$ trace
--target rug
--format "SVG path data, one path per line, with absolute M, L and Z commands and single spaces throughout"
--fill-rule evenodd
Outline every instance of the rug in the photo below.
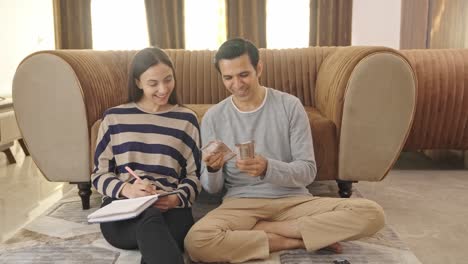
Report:
M 0 264 L 9 263 L 59 264 L 66 263 L 77 264 L 81 263 L 106 264 L 127 264 L 140 263 L 140 253 L 136 250 L 120 250 L 109 245 L 103 238 L 97 224 L 88 224 L 86 220 L 87 215 L 98 209 L 102 198 L 94 192 L 91 198 L 91 210 L 82 211 L 81 202 L 76 190 L 72 190 L 42 215 L 21 230 L 10 239 L 0 245 Z M 342 242 L 344 254 L 335 254 L 325 251 L 311 253 L 304 250 L 293 250 L 277 252 L 271 255 L 269 259 L 258 261 L 249 261 L 248 264 L 287 264 L 332 263 L 336 260 L 347 260 L 351 263 L 381 263 L 416 264 L 421 263 L 402 241 L 390 226 L 386 227 L 372 237 L 349 242 Z M 220 203 L 220 197 L 202 193 L 194 207 L 194 218 L 198 219 Z M 310 190 L 315 195 L 336 197 L 337 189 L 335 183 L 323 181 L 312 184 Z M 355 187 L 353 197 L 362 197 Z M 189 259 L 185 256 L 186 263 L 190 263 Z

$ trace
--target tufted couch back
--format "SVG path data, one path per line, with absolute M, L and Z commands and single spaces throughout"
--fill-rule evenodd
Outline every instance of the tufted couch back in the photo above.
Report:
M 412 128 L 405 146 L 405 150 L 438 149 L 449 149 L 468 150 L 468 49 L 431 49 L 427 50 L 404 50 L 400 52 L 408 59 L 416 74 L 418 82 L 418 90 L 417 105 L 414 122 Z
M 44 51 L 32 54 L 31 57 L 43 54 L 54 55 L 65 61 L 73 70 L 80 83 L 83 99 L 86 103 L 87 119 L 89 128 L 97 120 L 107 108 L 126 102 L 127 98 L 127 90 L 128 74 L 132 58 L 138 51 L 104 51 L 82 50 L 57 50 L 55 51 Z M 318 72 L 322 63 L 326 57 L 337 48 L 331 47 L 317 47 L 313 48 L 268 50 L 260 48 L 260 56 L 266 66 L 260 79 L 260 84 L 290 93 L 298 97 L 305 106 L 315 107 L 315 90 Z M 201 51 L 192 51 L 180 50 L 166 50 L 173 61 L 176 71 L 177 87 L 182 103 L 187 104 L 214 104 L 219 102 L 230 95 L 223 85 L 219 74 L 213 66 L 214 51 L 205 50 Z

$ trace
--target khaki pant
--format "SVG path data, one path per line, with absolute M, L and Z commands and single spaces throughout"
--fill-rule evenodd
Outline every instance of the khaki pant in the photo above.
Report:
M 269 254 L 268 238 L 265 232 L 260 230 L 251 230 L 259 220 L 274 221 L 281 221 L 298 219 L 299 229 L 307 250 L 314 251 L 340 241 L 352 240 L 371 235 L 380 230 L 384 225 L 384 216 L 383 209 L 373 201 L 357 198 L 327 198 L 306 196 L 272 199 L 250 198 L 228 198 L 217 208 L 210 212 L 196 223 L 189 232 L 185 239 L 186 250 L 193 261 L 212 262 L 229 262 L 236 263 L 254 259 L 263 259 L 268 258 Z

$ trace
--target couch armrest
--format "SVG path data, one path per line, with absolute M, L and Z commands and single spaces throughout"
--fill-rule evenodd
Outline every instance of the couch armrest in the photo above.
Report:
M 339 148 L 338 165 L 338 179 L 354 181 L 381 181 L 396 161 L 408 135 L 414 115 L 416 102 L 416 80 L 414 72 L 407 60 L 395 50 L 382 47 L 342 47 L 328 57 L 322 64 L 318 74 L 315 98 L 316 106 L 321 113 L 336 124 Z
M 27 144 L 31 155 L 38 167 L 46 178 L 51 181 L 66 182 L 88 182 L 90 178 L 90 134 L 93 123 L 100 118 L 104 110 L 127 101 L 127 91 L 128 67 L 134 52 L 130 51 L 57 50 L 59 51 L 42 51 L 31 55 L 25 58 L 18 67 L 13 80 L 13 101 L 18 125 Z

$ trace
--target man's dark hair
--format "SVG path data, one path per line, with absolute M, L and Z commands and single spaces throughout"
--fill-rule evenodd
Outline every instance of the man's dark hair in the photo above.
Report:
M 215 56 L 214 61 L 215 67 L 221 74 L 219 66 L 219 61 L 223 59 L 233 59 L 241 56 L 247 53 L 253 67 L 256 69 L 259 59 L 259 52 L 257 47 L 253 43 L 248 40 L 241 38 L 234 38 L 224 42 L 219 48 Z

